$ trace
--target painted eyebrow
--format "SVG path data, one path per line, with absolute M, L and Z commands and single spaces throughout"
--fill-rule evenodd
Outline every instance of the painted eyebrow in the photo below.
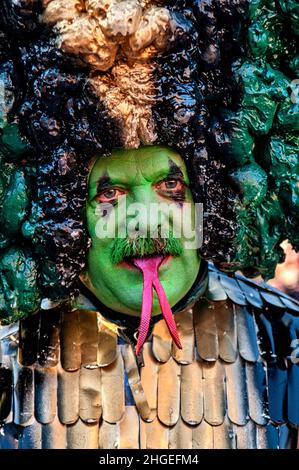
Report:
M 169 169 L 166 175 L 167 178 L 175 177 L 180 178 L 184 180 L 185 178 L 183 173 L 180 167 L 174 161 L 169 158 L 168 163 Z M 97 192 L 99 192 L 104 191 L 104 190 L 113 186 L 113 182 L 107 170 L 106 170 L 104 174 L 98 179 L 97 184 Z
M 168 160 L 169 170 L 167 174 L 167 177 L 177 177 L 183 179 L 185 178 L 181 169 L 173 160 L 169 159 Z
M 107 171 L 99 178 L 99 179 L 97 182 L 97 192 L 100 192 L 112 186 L 112 180 L 109 175 Z

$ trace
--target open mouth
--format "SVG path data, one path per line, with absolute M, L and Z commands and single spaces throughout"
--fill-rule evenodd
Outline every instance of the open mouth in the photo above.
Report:
M 146 259 L 160 257 L 161 261 L 159 265 L 159 268 L 163 266 L 169 262 L 169 261 L 173 256 L 170 254 L 160 255 L 162 254 L 153 253 L 155 254 L 148 255 L 141 257 L 138 258 L 141 259 Z M 123 261 L 118 264 L 118 266 L 128 269 L 139 271 L 139 269 L 134 263 L 134 259 L 136 259 L 136 256 L 135 258 L 131 257 L 125 257 Z

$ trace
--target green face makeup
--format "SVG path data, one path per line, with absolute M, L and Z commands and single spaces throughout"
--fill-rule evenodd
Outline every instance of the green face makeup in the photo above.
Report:
M 190 243 L 190 233 L 186 233 L 185 227 L 194 217 L 194 206 L 185 165 L 181 157 L 171 149 L 155 146 L 150 146 L 132 150 L 114 150 L 111 157 L 100 157 L 96 159 L 90 173 L 88 182 L 87 225 L 92 241 L 88 254 L 87 267 L 81 278 L 85 284 L 103 304 L 112 309 L 122 313 L 139 316 L 142 304 L 143 280 L 141 271 L 134 265 L 133 260 L 148 257 L 161 256 L 162 262 L 158 270 L 159 278 L 171 308 L 188 292 L 195 280 L 199 270 L 200 260 L 196 246 Z M 152 315 L 162 313 L 157 296 L 154 291 Z

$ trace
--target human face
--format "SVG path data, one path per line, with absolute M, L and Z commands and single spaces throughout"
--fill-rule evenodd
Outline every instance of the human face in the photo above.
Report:
M 189 206 L 189 214 L 194 218 L 194 205 L 189 185 L 189 181 L 185 165 L 179 154 L 168 148 L 156 146 L 150 146 L 132 150 L 114 150 L 110 157 L 97 157 L 89 174 L 88 187 L 88 199 L 86 211 L 88 229 L 92 242 L 88 253 L 87 266 L 80 278 L 97 297 L 107 307 L 122 313 L 139 316 L 142 304 L 143 279 L 141 271 L 131 262 L 133 257 L 124 259 L 124 244 L 128 239 L 117 237 L 116 226 L 124 228 L 131 239 L 134 237 L 129 229 L 132 225 L 144 234 L 154 233 L 158 225 L 162 232 L 167 225 L 173 236 L 177 220 L 181 224 L 184 209 Z M 199 270 L 200 260 L 196 247 L 191 248 L 185 246 L 186 239 L 183 233 L 179 239 L 172 239 L 162 254 L 163 260 L 158 270 L 159 278 L 171 307 L 175 305 L 188 292 L 195 280 Z M 149 248 L 148 244 L 142 245 L 136 254 L 133 247 L 128 253 L 136 258 L 148 255 L 155 255 L 159 245 Z M 161 313 L 158 298 L 154 292 L 152 315 Z M 129 210 L 138 202 L 138 224 Z M 108 207 L 103 226 L 103 215 L 99 215 L 99 208 Z M 105 226 L 105 237 L 99 233 L 99 227 Z M 155 217 L 151 211 L 153 207 L 159 208 Z M 156 237 L 150 237 L 146 240 L 152 240 Z

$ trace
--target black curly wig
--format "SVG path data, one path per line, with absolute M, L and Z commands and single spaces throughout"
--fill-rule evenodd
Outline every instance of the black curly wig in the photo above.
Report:
M 286 48 L 294 44 L 298 30 L 284 27 L 295 12 L 282 1 L 219 0 L 149 1 L 124 1 L 139 14 L 129 18 L 129 25 L 143 14 L 148 16 L 146 25 L 157 16 L 156 25 L 167 21 L 168 31 L 161 26 L 158 34 L 138 49 L 139 36 L 126 31 L 128 42 L 118 39 L 126 34 L 118 31 L 114 38 L 109 27 L 109 11 L 99 11 L 96 0 L 1 0 L 0 39 L 0 72 L 2 87 L 0 158 L 2 173 L 0 180 L 0 208 L 2 224 L 0 238 L 0 316 L 3 322 L 10 322 L 38 310 L 42 299 L 63 300 L 77 294 L 78 277 L 84 266 L 90 240 L 84 224 L 84 213 L 90 159 L 96 155 L 109 156 L 113 148 L 126 146 L 123 121 L 109 106 L 107 95 L 119 78 L 112 68 L 125 66 L 129 71 L 139 60 L 143 75 L 149 62 L 152 87 L 150 105 L 141 106 L 139 112 L 146 112 L 153 127 L 154 143 L 175 147 L 185 160 L 192 184 L 194 200 L 204 204 L 204 239 L 200 254 L 226 271 L 243 270 L 245 274 L 272 277 L 276 264 L 284 259 L 279 245 L 287 237 L 298 250 L 299 242 L 296 226 L 298 219 L 298 130 L 295 123 L 292 81 L 296 76 L 295 52 L 285 61 Z M 106 34 L 108 44 L 96 44 L 98 53 L 88 43 L 89 34 L 100 31 L 96 22 L 103 17 L 101 35 Z M 270 50 L 262 44 L 258 27 L 275 36 Z M 150 134 L 148 128 L 138 133 L 136 146 L 148 143 L 144 136 Z M 113 8 L 114 1 L 109 0 L 105 8 Z M 70 15 L 75 15 L 78 30 Z

